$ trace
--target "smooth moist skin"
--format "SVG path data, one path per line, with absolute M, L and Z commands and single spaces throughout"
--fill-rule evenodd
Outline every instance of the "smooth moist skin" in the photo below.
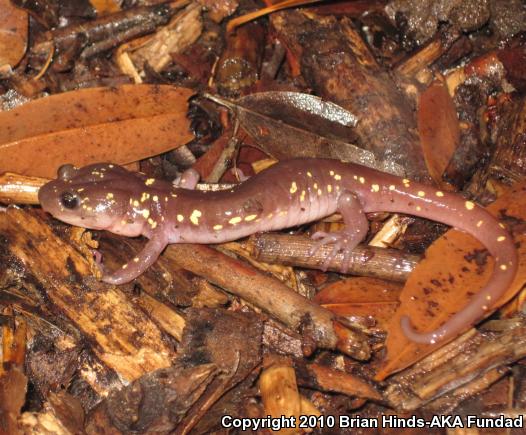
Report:
M 484 209 L 460 196 L 358 165 L 325 159 L 295 159 L 280 162 L 230 190 L 213 192 L 193 190 L 199 178 L 190 170 L 184 174 L 178 188 L 167 182 L 147 177 L 112 164 L 97 164 L 78 169 L 68 164 L 59 169 L 58 178 L 39 189 L 39 199 L 42 207 L 56 218 L 73 225 L 129 236 L 145 236 L 150 240 L 138 255 L 115 272 L 102 278 L 107 283 L 122 284 L 133 280 L 154 263 L 168 243 L 217 243 L 234 240 L 254 233 L 281 229 L 314 221 L 338 211 L 343 215 L 345 229 L 338 233 L 317 233 L 312 236 L 318 240 L 314 250 L 326 244 L 333 244 L 334 249 L 323 265 L 328 266 L 338 252 L 344 252 L 344 272 L 352 250 L 368 233 L 368 224 L 365 213 L 384 211 L 410 214 L 441 222 L 471 234 L 481 242 L 495 259 L 495 268 L 489 282 L 475 295 L 467 306 L 434 331 L 422 334 L 414 330 L 406 316 L 401 320 L 402 328 L 408 338 L 418 343 L 433 343 L 456 335 L 479 320 L 510 285 L 517 270 L 517 253 L 511 237 L 493 216 Z

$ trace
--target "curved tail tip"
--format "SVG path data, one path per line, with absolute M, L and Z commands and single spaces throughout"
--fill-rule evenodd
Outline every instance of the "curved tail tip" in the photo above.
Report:
M 424 344 L 435 344 L 441 338 L 439 334 L 435 331 L 428 333 L 420 333 L 414 329 L 408 316 L 402 316 L 400 320 L 400 324 L 402 331 L 407 338 L 412 341 L 417 343 Z

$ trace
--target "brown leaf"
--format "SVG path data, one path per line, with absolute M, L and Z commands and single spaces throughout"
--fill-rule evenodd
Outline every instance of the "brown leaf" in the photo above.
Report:
M 459 143 L 460 137 L 459 123 L 454 104 L 445 84 L 440 81 L 434 81 L 420 96 L 418 110 L 418 131 L 427 168 L 434 181 L 443 188 L 448 187 L 442 179 L 442 175 Z
M 90 3 L 96 11 L 98 16 L 100 16 L 111 13 L 118 12 L 120 8 L 117 0 L 90 0 Z
M 66 162 L 81 166 L 94 162 L 109 161 L 120 164 L 126 164 L 168 151 L 190 141 L 189 121 L 186 117 L 188 98 L 194 93 L 190 89 L 167 86 L 139 85 L 125 85 L 117 88 L 91 88 L 56 95 L 36 100 L 10 111 L 0 113 L 0 152 L 2 156 L 0 163 L 0 173 L 9 171 L 27 175 L 55 178 L 58 167 Z
M 256 141 L 259 147 L 271 156 L 279 160 L 294 157 L 307 157 L 330 158 L 353 162 L 402 176 L 405 172 L 398 165 L 377 160 L 372 153 L 348 142 L 357 139 L 353 129 L 358 121 L 357 117 L 345 109 L 333 103 L 312 95 L 295 92 L 271 91 L 251 94 L 234 101 L 210 95 L 204 95 L 219 104 L 229 108 L 236 116 L 244 130 Z
M 399 304 L 399 295 L 402 288 L 400 284 L 369 277 L 358 277 L 341 280 L 329 285 L 317 294 L 314 299 L 318 303 L 339 316 L 347 317 L 356 316 L 364 317 L 373 316 L 380 328 L 385 329 L 393 315 Z
M 392 319 L 388 328 L 389 333 L 386 344 L 387 356 L 376 378 L 383 379 L 390 374 L 406 368 L 444 344 L 440 342 L 434 345 L 418 344 L 405 337 L 400 327 L 401 316 L 408 315 L 416 328 L 422 331 L 428 331 L 436 328 L 453 314 L 464 308 L 468 302 L 471 294 L 484 286 L 493 270 L 493 258 L 489 257 L 477 263 L 477 258 L 484 250 L 481 244 L 471 236 L 456 230 L 451 230 L 433 244 L 426 252 L 425 259 L 420 262 L 406 283 L 401 295 L 401 306 Z M 504 211 L 511 221 L 522 222 L 526 221 L 526 183 L 521 183 L 510 188 L 507 192 L 487 208 L 494 216 Z M 517 274 L 513 283 L 500 300 L 488 311 L 488 315 L 511 299 L 522 287 L 526 281 L 526 231 L 518 229 L 514 235 L 514 239 L 518 247 L 519 262 Z
M 26 51 L 27 46 L 28 24 L 28 16 L 27 12 L 14 6 L 10 0 L 0 0 L 0 72 L 5 66 L 14 67 L 21 61 Z

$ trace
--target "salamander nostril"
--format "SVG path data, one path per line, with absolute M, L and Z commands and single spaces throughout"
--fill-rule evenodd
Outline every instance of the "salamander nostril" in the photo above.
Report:
M 78 207 L 79 205 L 79 198 L 74 194 L 70 192 L 67 191 L 62 193 L 60 199 L 61 203 L 65 208 L 70 209 L 74 209 Z

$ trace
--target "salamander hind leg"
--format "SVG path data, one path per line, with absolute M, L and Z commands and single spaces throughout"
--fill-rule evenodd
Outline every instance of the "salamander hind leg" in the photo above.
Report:
M 322 266 L 323 271 L 327 270 L 339 252 L 343 252 L 343 259 L 340 270 L 342 273 L 346 273 L 349 267 L 352 252 L 355 248 L 365 237 L 368 231 L 369 226 L 361 203 L 356 195 L 351 192 L 345 191 L 340 196 L 338 200 L 337 209 L 343 216 L 345 227 L 342 231 L 333 233 L 317 232 L 312 235 L 313 240 L 318 240 L 310 251 L 311 256 L 322 247 L 328 244 L 333 244 L 333 248 L 331 252 L 325 260 Z

